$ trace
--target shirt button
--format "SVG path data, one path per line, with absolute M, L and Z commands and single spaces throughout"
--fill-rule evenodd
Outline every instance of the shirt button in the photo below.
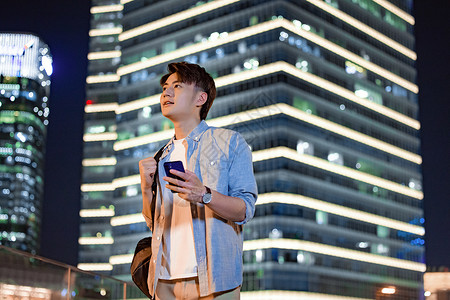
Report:
M 153 260 L 153 263 L 156 263 L 156 260 Z
M 215 164 L 214 160 L 213 162 L 212 160 L 210 163 L 211 166 Z
M 158 242 L 160 239 L 159 235 L 157 238 Z
M 194 140 L 197 141 L 200 139 L 197 137 L 195 137 Z

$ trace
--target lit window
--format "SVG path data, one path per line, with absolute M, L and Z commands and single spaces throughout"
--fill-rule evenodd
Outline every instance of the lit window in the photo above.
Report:
M 103 125 L 96 125 L 88 127 L 86 133 L 102 133 L 106 131 L 106 127 Z
M 316 220 L 317 224 L 328 224 L 328 213 L 323 211 L 318 210 L 317 212 L 316 210 Z
M 263 250 L 259 249 L 255 251 L 255 258 L 256 262 L 262 262 L 264 259 L 264 254 Z
M 175 50 L 176 50 L 176 41 L 167 41 L 169 42 L 165 42 L 162 47 L 162 53 L 166 53 L 171 52 Z
M 305 72 L 306 72 L 310 71 L 310 67 L 309 62 L 301 58 L 298 58 L 296 64 L 295 63 L 296 68 L 297 68 Z
M 421 191 L 422 189 L 422 185 L 420 181 L 421 180 L 419 180 L 412 178 L 411 178 L 408 185 L 409 187 L 416 190 L 420 190 Z
M 365 69 L 360 66 L 349 61 L 346 61 L 345 64 L 345 69 L 346 73 L 354 75 L 358 77 L 359 78 L 365 78 L 367 74 L 367 73 L 366 69 Z
M 309 114 L 316 114 L 316 109 L 315 104 L 307 100 L 306 100 L 299 96 L 294 96 L 293 101 L 293 107 L 294 107 L 303 111 Z
M 150 118 L 152 110 L 151 107 L 147 106 L 149 107 L 144 107 L 142 110 L 142 116 L 145 118 Z
M 327 158 L 329 162 L 334 163 L 339 165 L 343 165 L 343 155 L 339 153 L 334 151 L 330 151 Z
M 274 228 L 269 234 L 269 238 L 274 239 L 282 238 L 283 236 L 283 235 L 282 231 L 276 228 Z
M 301 250 L 297 252 L 297 262 L 300 264 L 313 265 L 315 261 L 314 255 L 308 252 L 306 252 Z
M 246 70 L 254 70 L 258 68 L 259 64 L 258 58 L 254 57 L 246 60 L 245 60 L 243 65 Z
M 361 98 L 363 98 L 371 101 L 378 104 L 383 105 L 383 101 L 382 97 L 380 93 L 356 83 L 354 88 L 355 90 L 355 95 Z
M 388 255 L 389 253 L 389 246 L 382 244 L 372 244 L 371 247 L 371 253 L 382 255 Z
M 386 238 L 389 237 L 389 230 L 390 232 L 389 228 L 383 226 L 377 225 L 377 236 L 382 238 Z
M 300 140 L 297 143 L 297 152 L 300 154 L 314 155 L 314 147 L 311 143 Z

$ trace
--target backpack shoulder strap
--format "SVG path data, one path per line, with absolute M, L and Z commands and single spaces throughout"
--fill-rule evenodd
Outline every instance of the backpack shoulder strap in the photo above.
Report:
M 157 180 L 159 180 L 158 169 L 158 164 L 161 156 L 164 150 L 166 145 L 163 145 L 155 155 L 154 158 L 157 164 L 155 173 L 153 178 L 154 178 L 152 185 L 152 199 L 151 204 L 152 224 L 152 229 L 154 225 L 155 206 L 156 204 L 157 184 Z

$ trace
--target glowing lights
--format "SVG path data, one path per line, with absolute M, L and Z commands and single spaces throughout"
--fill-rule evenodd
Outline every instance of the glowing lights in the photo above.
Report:
M 277 147 L 253 152 L 253 160 L 254 162 L 272 159 L 280 157 L 284 157 L 289 159 L 334 173 L 343 176 L 379 187 L 414 198 L 421 200 L 423 199 L 423 193 L 400 184 L 356 170 L 347 167 L 334 164 L 320 158 L 304 154 L 300 154 L 295 150 L 285 147 Z
M 397 75 L 357 55 L 352 52 L 325 39 L 316 34 L 306 30 L 304 30 L 294 25 L 293 23 L 286 20 L 280 20 L 280 22 L 284 28 L 293 32 L 299 35 L 334 53 L 355 63 L 407 89 L 417 94 L 418 93 L 418 89 L 417 85 L 408 81 Z
M 116 82 L 120 80 L 120 76 L 119 76 L 116 74 L 109 74 L 105 75 L 93 75 L 87 76 L 86 81 L 86 83 L 90 84 L 101 83 Z
M 115 132 L 106 132 L 102 133 L 88 133 L 83 135 L 83 140 L 84 142 L 103 141 L 113 141 L 117 140 L 117 133 Z
M 376 3 L 393 13 L 399 17 L 412 25 L 416 24 L 415 23 L 415 21 L 414 17 L 402 10 L 397 7 L 391 3 L 385 0 L 372 0 Z
M 123 177 L 114 179 L 112 182 L 113 186 L 116 188 L 132 185 L 136 184 L 140 184 L 140 176 L 138 175 L 130 175 L 132 176 Z
M 91 7 L 90 12 L 92 14 L 104 13 L 113 12 L 118 12 L 123 10 L 123 5 L 119 4 L 115 5 L 112 5 L 96 6 Z
M 33 287 L 29 286 L 17 285 L 0 283 L 0 299 L 39 299 L 48 300 L 52 299 L 52 290 L 44 288 Z
M 133 254 L 126 254 L 122 255 L 115 255 L 110 257 L 109 260 L 110 264 L 113 265 L 124 264 L 128 264 L 132 262 Z
M 138 146 L 148 144 L 153 141 L 160 141 L 164 140 L 169 139 L 173 136 L 173 130 L 165 130 L 167 131 L 162 131 L 142 136 L 139 137 L 126 140 L 120 141 L 115 142 L 113 147 L 115 151 L 118 151 Z
M 112 35 L 116 35 L 122 33 L 122 27 L 115 27 L 111 28 L 107 28 L 95 29 L 91 29 L 89 32 L 89 36 L 92 37 L 101 36 Z
M 396 288 L 394 287 L 384 287 L 386 288 L 382 288 L 381 293 L 384 294 L 395 294 L 396 290 Z
M 367 25 L 352 17 L 320 0 L 307 0 L 307 1 L 325 11 L 359 30 L 383 43 L 413 60 L 417 60 L 417 56 L 415 52 L 397 42 L 382 34 Z
M 325 212 L 364 222 L 383 226 L 398 230 L 423 236 L 425 233 L 425 229 L 420 226 L 414 225 L 380 216 L 374 214 L 368 213 L 338 205 L 319 200 L 296 194 L 282 193 L 267 193 L 265 194 L 260 194 L 258 197 L 257 205 L 260 205 L 272 203 L 279 203 L 296 205 L 322 211 Z
M 368 99 L 369 93 L 365 90 L 360 89 L 358 90 L 357 90 L 354 92 L 357 97 L 366 99 L 367 97 Z
M 288 239 L 280 238 L 282 239 L 265 239 L 244 241 L 244 251 L 263 249 L 269 249 L 273 248 L 280 249 L 301 250 L 329 256 L 337 257 L 369 263 L 387 266 L 390 267 L 410 270 L 420 272 L 425 272 L 426 268 L 426 264 L 401 259 L 362 252 L 355 250 L 347 249 L 308 241 Z
M 333 83 L 312 74 L 304 72 L 285 62 L 277 62 L 258 67 L 256 70 L 250 70 L 234 74 L 227 75 L 216 79 L 216 87 L 221 87 L 235 83 L 271 74 L 282 71 L 320 87 L 330 92 L 354 102 L 369 109 L 373 110 L 390 118 L 418 130 L 420 127 L 420 122 L 384 106 L 373 102 L 364 98 L 360 97 L 353 92 Z M 123 104 L 119 105 L 116 111 L 117 114 L 122 113 L 152 105 L 159 103 L 159 99 L 160 95 L 154 95 L 152 96 L 136 100 Z
M 86 183 L 81 185 L 81 191 L 84 192 L 106 191 L 114 191 L 115 187 L 111 184 L 113 183 Z
M 118 68 L 117 74 L 121 76 L 130 73 L 159 64 L 180 58 L 184 56 L 203 51 L 228 43 L 277 28 L 284 28 L 293 32 L 317 44 L 322 47 L 347 59 L 417 94 L 418 92 L 418 86 L 387 70 L 378 66 L 371 62 L 313 33 L 295 25 L 291 22 L 284 19 L 277 19 L 271 21 L 265 22 L 251 27 L 238 30 L 216 40 L 192 45 L 139 62 L 128 65 Z
M 42 56 L 41 61 L 42 65 L 48 76 L 52 75 L 53 71 L 52 63 L 52 59 L 51 57 L 46 55 L 47 56 Z
M 347 99 L 358 104 L 399 122 L 418 130 L 420 127 L 420 123 L 416 120 L 384 106 L 365 99 L 363 99 L 357 96 L 352 92 L 340 86 L 308 72 L 304 72 L 285 62 L 278 62 L 270 64 L 261 67 L 257 70 L 253 70 L 256 74 L 259 70 L 263 73 L 274 73 L 278 71 L 282 71 L 302 79 L 312 84 L 322 88 L 330 92 Z M 228 76 L 226 76 L 219 78 L 218 82 L 222 84 L 221 80 L 226 80 Z M 243 77 L 247 75 L 245 72 L 237 74 Z
M 87 104 L 85 107 L 85 113 L 89 113 L 106 112 L 113 112 L 120 106 L 116 103 L 106 103 L 92 104 L 85 103 Z
M 145 222 L 145 220 L 142 214 L 140 213 L 135 213 L 137 214 L 124 215 L 111 218 L 111 226 L 119 226 L 133 224 Z
M 339 135 L 343 136 L 396 156 L 413 162 L 417 164 L 421 164 L 422 160 L 420 156 L 379 140 L 319 117 L 307 113 L 283 103 L 273 105 L 226 116 L 209 120 L 208 123 L 212 126 L 217 126 L 219 127 L 236 124 L 279 114 L 285 114 L 297 119 L 327 130 Z M 139 146 L 162 140 L 169 139 L 173 136 L 173 130 L 167 130 L 135 138 L 116 142 L 114 145 L 114 150 L 117 151 Z
M 134 63 L 124 66 L 118 68 L 117 74 L 121 76 L 149 67 L 171 61 L 190 54 L 207 50 L 224 44 L 243 39 L 247 37 L 252 36 L 260 32 L 265 32 L 278 27 L 280 25 L 274 21 L 270 21 L 268 22 L 262 23 L 251 27 L 235 31 L 222 36 L 217 39 L 208 41 L 209 42 L 195 44 L 160 55 L 148 59 L 144 61 Z
M 111 217 L 115 215 L 115 213 L 114 209 L 82 209 L 79 214 L 81 218 L 82 217 L 84 218 L 101 217 Z
M 88 57 L 87 55 L 88 60 L 96 60 L 103 59 L 116 58 L 121 57 L 121 51 L 117 50 L 118 51 L 108 51 L 92 52 L 88 53 Z
M 116 114 L 120 114 L 131 111 L 135 110 L 160 103 L 160 95 L 158 94 L 159 95 L 155 95 L 135 100 L 122 104 L 118 105 L 116 109 Z
M 259 291 L 249 291 L 241 292 L 241 300 L 271 300 L 275 299 L 292 300 L 296 300 L 300 299 L 305 300 L 370 300 L 370 298 L 360 298 L 344 296 L 340 296 L 328 294 L 317 293 L 311 292 L 291 291 L 281 290 L 263 290 Z
M 117 161 L 115 157 L 106 157 L 102 158 L 97 158 L 83 159 L 82 164 L 84 167 L 95 166 L 111 166 L 116 165 Z
M 111 237 L 80 237 L 78 240 L 79 244 L 82 245 L 103 245 L 112 244 L 114 243 L 114 239 Z
M 169 16 L 143 25 L 124 32 L 119 35 L 119 41 L 123 41 L 152 31 L 181 21 L 214 10 L 239 1 L 240 0 L 216 0 L 201 5 Z
M 420 122 L 389 108 L 366 99 L 361 89 L 355 93 L 340 86 L 308 72 L 304 72 L 285 62 L 280 61 L 262 66 L 255 70 L 249 70 L 235 74 L 226 75 L 216 79 L 216 87 L 220 87 L 247 80 L 282 71 L 322 88 L 332 93 L 347 99 L 358 104 L 399 122 L 418 130 L 420 129 Z M 149 97 L 140 99 L 124 104 L 119 105 L 115 113 L 120 113 L 129 111 L 159 103 L 159 95 L 154 95 Z
M 79 263 L 77 266 L 79 269 L 87 271 L 110 271 L 114 268 L 113 267 L 110 263 Z

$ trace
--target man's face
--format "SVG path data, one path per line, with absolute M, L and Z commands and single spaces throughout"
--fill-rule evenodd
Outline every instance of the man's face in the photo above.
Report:
M 199 117 L 199 110 L 198 101 L 199 97 L 202 92 L 195 87 L 195 84 L 190 84 L 179 82 L 177 73 L 171 74 L 163 85 L 163 91 L 160 98 L 161 109 L 163 115 L 173 121 L 177 122 L 193 118 Z

